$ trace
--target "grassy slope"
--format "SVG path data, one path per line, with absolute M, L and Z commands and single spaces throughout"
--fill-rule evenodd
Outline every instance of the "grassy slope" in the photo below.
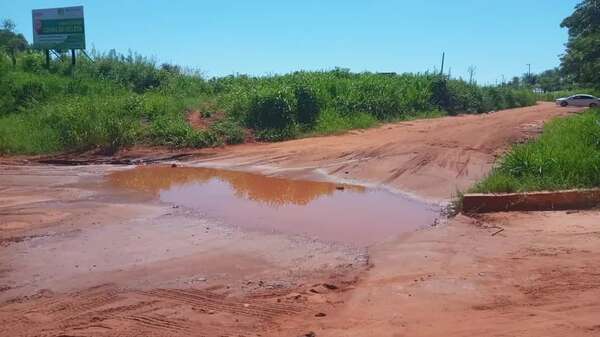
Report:
M 370 127 L 383 122 L 461 113 L 475 113 L 534 104 L 536 97 L 527 90 L 504 87 L 482 87 L 457 80 L 426 74 L 383 75 L 368 73 L 357 74 L 338 69 L 324 72 L 302 72 L 264 77 L 230 76 L 206 80 L 197 74 L 183 71 L 174 65 L 157 65 L 142 57 L 134 55 L 124 56 L 114 54 L 96 55 L 94 63 L 81 58 L 73 75 L 67 62 L 54 61 L 49 70 L 43 68 L 43 58 L 39 53 L 21 54 L 16 70 L 0 55 L 0 154 L 35 154 L 96 149 L 109 153 L 133 144 L 163 145 L 174 147 L 203 147 L 244 141 L 244 128 L 251 128 L 259 138 L 268 141 L 314 135 L 338 133 L 349 129 Z M 226 118 L 204 130 L 193 130 L 185 119 L 188 110 L 197 110 L 206 116 L 218 112 Z
M 600 109 L 595 109 L 576 116 L 554 120 L 546 125 L 540 138 L 525 144 L 517 145 L 505 156 L 491 174 L 474 188 L 474 192 L 512 192 L 600 187 Z

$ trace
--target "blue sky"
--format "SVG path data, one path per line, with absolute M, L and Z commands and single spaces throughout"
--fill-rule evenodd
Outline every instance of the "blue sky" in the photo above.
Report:
M 18 29 L 30 40 L 32 36 L 31 9 L 77 5 L 84 5 L 88 48 L 94 47 L 100 51 L 115 49 L 120 52 L 135 51 L 161 62 L 169 62 L 201 70 L 206 76 L 218 76 L 236 73 L 260 75 L 305 69 L 310 70 L 330 69 L 337 66 L 357 71 L 423 72 L 439 67 L 442 51 L 446 52 L 447 69 L 451 67 L 453 76 L 467 77 L 467 68 L 471 65 L 477 67 L 476 77 L 480 83 L 492 83 L 526 72 L 526 63 L 532 63 L 532 71 L 537 72 L 557 66 L 567 38 L 567 32 L 559 27 L 561 20 L 570 14 L 579 0 L 385 0 L 344 1 L 328 0 L 277 1 L 273 0 L 236 1 L 130 0 L 61 1 L 39 0 L 0 0 L 0 17 L 15 20 Z

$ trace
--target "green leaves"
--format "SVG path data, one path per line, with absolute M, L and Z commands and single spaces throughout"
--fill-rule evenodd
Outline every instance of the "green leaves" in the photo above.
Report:
M 532 142 L 516 146 L 502 159 L 500 163 L 486 179 L 476 186 L 475 190 L 481 192 L 507 192 L 541 190 L 552 190 L 585 187 L 600 187 L 600 110 L 593 110 L 581 115 L 555 120 L 547 124 L 540 138 Z
M 581 84 L 590 84 L 597 88 L 600 88 L 600 0 L 583 0 L 576 8 L 573 14 L 565 19 L 560 26 L 569 29 L 569 39 L 566 52 L 561 59 L 562 63 L 561 65 L 564 71 L 573 76 L 574 79 Z

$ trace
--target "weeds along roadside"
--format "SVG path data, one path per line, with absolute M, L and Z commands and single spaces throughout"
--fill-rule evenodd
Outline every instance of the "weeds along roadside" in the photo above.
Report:
M 243 142 L 248 128 L 261 140 L 274 141 L 295 138 L 302 136 L 335 133 L 354 128 L 367 128 L 382 122 L 463 113 L 476 113 L 535 104 L 536 97 L 527 90 L 504 87 L 483 87 L 430 74 L 394 74 L 353 73 L 340 69 L 318 72 L 296 72 L 291 74 L 259 77 L 236 75 L 206 80 L 200 74 L 167 64 L 159 65 L 139 55 L 119 55 L 113 52 L 106 54 L 94 54 L 94 62 L 81 58 L 73 74 L 67 61 L 53 61 L 49 70 L 44 68 L 41 53 L 24 53 L 19 57 L 17 67 L 13 68 L 7 58 L 0 58 L 0 154 L 34 154 L 97 149 L 108 154 L 134 144 L 164 145 L 172 147 L 204 147 Z M 203 129 L 194 129 L 186 120 L 187 113 L 194 110 L 206 116 L 217 114 L 221 117 Z
M 501 160 L 488 176 L 473 188 L 472 192 L 487 193 L 518 192 L 600 187 L 600 109 L 589 109 L 585 113 L 565 118 L 556 119 L 546 124 L 543 132 L 539 138 L 524 144 L 515 145 Z

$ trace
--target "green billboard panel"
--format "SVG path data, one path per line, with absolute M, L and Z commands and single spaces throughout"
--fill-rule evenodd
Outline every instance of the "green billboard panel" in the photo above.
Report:
M 83 10 L 83 6 L 70 7 L 32 10 L 33 28 L 33 44 L 34 48 L 43 49 L 59 49 L 63 50 L 72 49 L 85 49 L 85 34 Z

